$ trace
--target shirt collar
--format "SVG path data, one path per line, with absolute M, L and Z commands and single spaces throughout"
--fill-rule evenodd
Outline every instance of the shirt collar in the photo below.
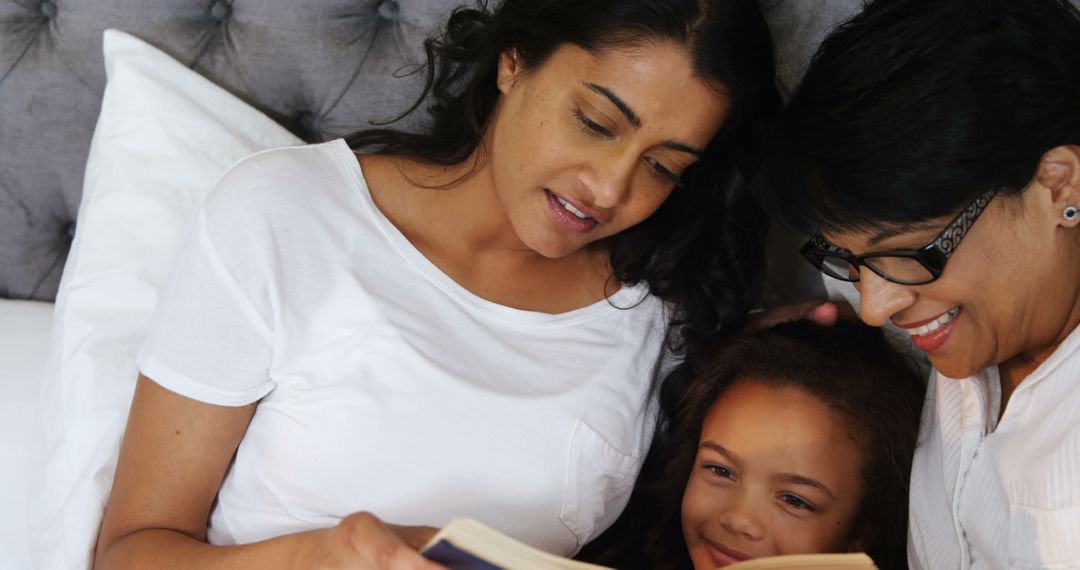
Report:
M 1047 359 L 1043 362 L 1026 378 L 1021 382 L 1017 389 L 1018 390 L 1022 389 L 1026 386 L 1034 384 L 1049 376 L 1064 363 L 1068 361 L 1078 352 L 1080 352 L 1080 325 L 1070 333 L 1050 355 Z

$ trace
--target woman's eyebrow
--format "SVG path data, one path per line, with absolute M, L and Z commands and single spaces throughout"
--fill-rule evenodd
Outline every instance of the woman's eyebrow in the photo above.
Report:
M 788 483 L 809 486 L 817 489 L 831 499 L 836 501 L 836 496 L 826 485 L 815 479 L 795 474 L 783 473 L 777 475 L 775 479 Z
M 625 117 L 630 124 L 636 129 L 641 127 L 641 120 L 633 110 L 620 98 L 610 90 L 602 86 L 587 82 L 583 84 L 589 89 L 607 98 Z
M 703 150 L 695 148 L 673 140 L 665 140 L 661 145 L 676 151 L 687 153 L 699 158 L 703 156 L 704 152 Z
M 640 128 L 642 124 L 640 117 L 619 97 L 609 89 L 599 85 L 587 82 L 583 84 L 590 90 L 602 95 L 610 101 L 624 116 L 629 123 L 636 129 Z M 673 140 L 666 140 L 661 145 L 676 151 L 687 153 L 699 158 L 703 156 L 704 151 Z
M 904 229 L 897 227 L 893 228 L 887 228 L 879 230 L 868 239 L 868 246 L 872 247 L 887 239 L 904 233 Z
M 930 221 L 916 222 L 902 226 L 896 225 L 892 226 L 882 227 L 869 237 L 867 244 L 871 247 L 875 246 L 886 240 L 906 233 L 928 231 L 937 227 L 937 221 Z

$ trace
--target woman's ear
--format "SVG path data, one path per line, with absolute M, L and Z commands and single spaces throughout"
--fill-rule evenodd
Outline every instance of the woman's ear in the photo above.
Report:
M 523 66 L 520 60 L 517 48 L 511 48 L 501 53 L 499 58 L 497 80 L 498 88 L 503 95 L 506 95 L 513 86 L 517 78 L 521 73 Z
M 1062 145 L 1049 150 L 1041 158 L 1036 179 L 1039 185 L 1050 191 L 1053 211 L 1060 225 L 1067 227 L 1074 227 L 1080 224 L 1080 215 L 1077 214 L 1080 209 L 1080 145 Z

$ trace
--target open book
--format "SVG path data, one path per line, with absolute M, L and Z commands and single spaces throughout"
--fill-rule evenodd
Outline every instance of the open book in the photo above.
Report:
M 424 556 L 453 570 L 612 570 L 600 566 L 572 560 L 545 552 L 527 545 L 487 527 L 473 520 L 464 518 L 453 520 L 435 535 L 421 551 Z M 877 570 L 870 557 L 860 553 L 842 554 L 818 554 L 778 556 L 754 559 L 729 566 L 725 570 L 830 570 L 834 569 L 853 570 Z

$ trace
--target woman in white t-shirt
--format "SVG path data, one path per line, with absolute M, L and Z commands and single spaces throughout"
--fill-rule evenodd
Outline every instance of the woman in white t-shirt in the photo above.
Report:
M 248 158 L 227 172 L 202 204 L 140 354 L 139 380 L 95 559 L 99 567 L 430 567 L 413 548 L 452 517 L 470 516 L 548 551 L 569 555 L 611 523 L 624 504 L 652 435 L 653 389 L 668 334 L 686 351 L 742 328 L 761 279 L 763 216 L 745 187 L 757 161 L 761 126 L 777 106 L 769 33 L 753 0 L 621 0 L 613 2 L 507 0 L 496 8 L 458 9 L 443 38 L 428 43 L 432 129 L 420 135 L 378 129 L 320 145 L 268 151 Z
M 823 273 L 858 284 L 863 321 L 879 326 L 890 321 L 907 331 L 934 366 L 910 486 L 909 564 L 924 569 L 1080 568 L 1080 89 L 1080 11 L 1067 0 L 955 0 L 931 3 L 923 0 L 877 0 L 823 43 L 780 123 L 773 190 L 788 214 L 819 232 L 802 251 Z

